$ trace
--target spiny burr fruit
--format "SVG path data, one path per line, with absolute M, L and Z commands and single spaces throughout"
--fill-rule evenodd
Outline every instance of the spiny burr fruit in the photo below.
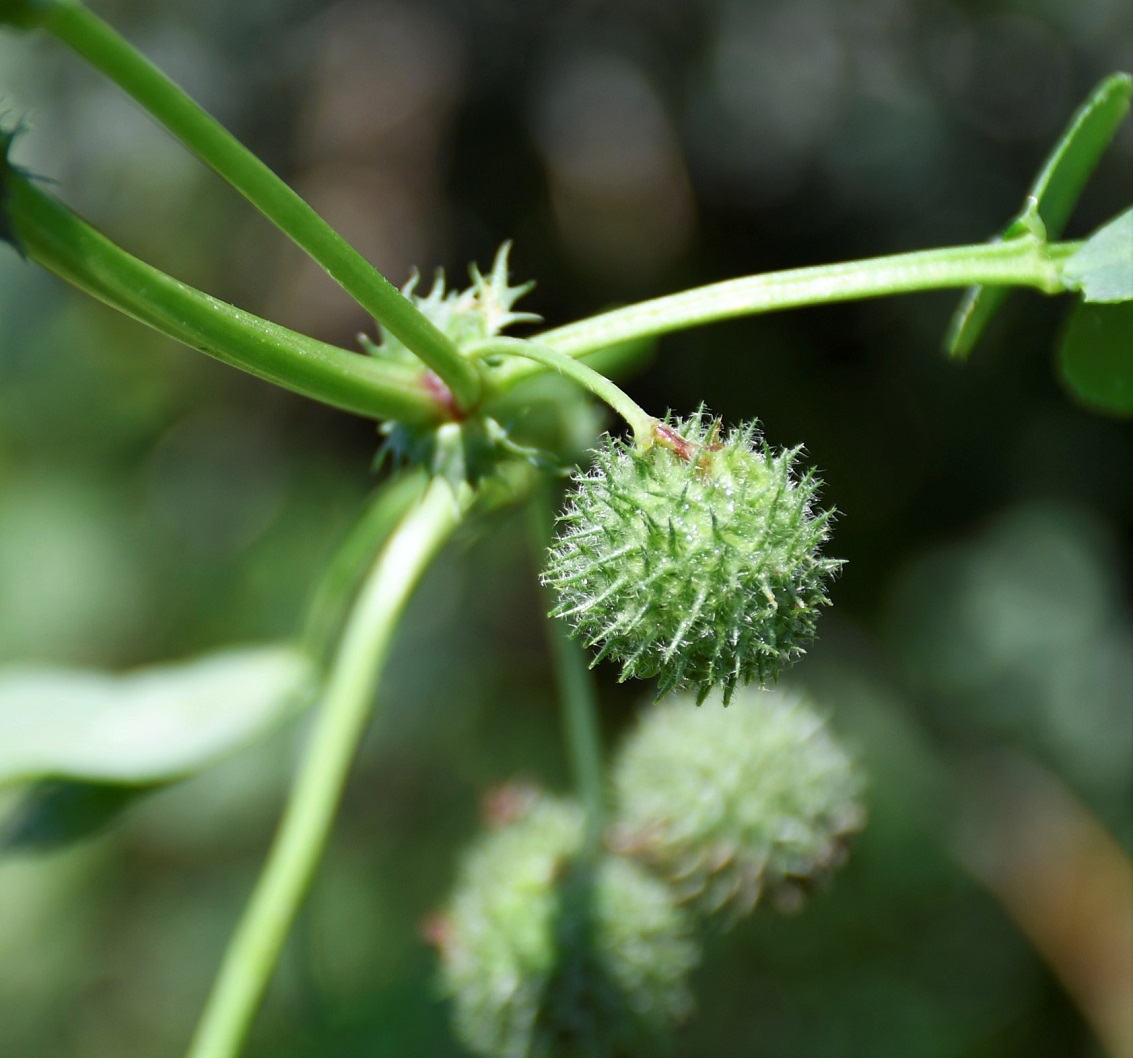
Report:
M 608 852 L 585 855 L 585 822 L 580 806 L 540 795 L 518 805 L 518 815 L 500 828 L 481 837 L 465 857 L 455 897 L 430 931 L 441 952 L 443 986 L 454 1002 L 457 1033 L 471 1052 L 491 1058 L 616 1058 L 662 1052 L 674 1026 L 692 1011 L 687 979 L 700 954 L 686 914 L 676 905 L 669 888 L 634 861 Z
M 566 619 L 588 646 L 599 648 L 595 662 L 607 656 L 622 663 L 621 679 L 658 677 L 658 694 L 689 687 L 702 702 L 715 686 L 722 688 L 726 705 L 739 684 L 773 682 L 784 664 L 796 658 L 814 636 L 819 609 L 828 603 L 825 584 L 842 562 L 820 555 L 833 513 L 813 509 L 819 482 L 811 470 L 797 476 L 793 467 L 801 449 L 772 452 L 751 423 L 727 431 L 702 411 L 686 420 L 669 421 L 657 427 L 658 442 L 646 449 L 610 437 L 587 473 L 577 473 L 543 579 L 559 596 L 553 615 Z
M 690 697 L 677 695 L 646 709 L 639 725 L 623 747 L 612 771 L 617 807 L 613 846 L 655 867 L 696 911 L 732 920 L 750 912 L 763 896 L 783 911 L 797 907 L 808 889 L 843 860 L 849 839 L 864 824 L 860 775 L 818 714 L 797 693 L 749 688 L 740 693 L 733 708 L 724 710 L 717 699 L 698 710 Z

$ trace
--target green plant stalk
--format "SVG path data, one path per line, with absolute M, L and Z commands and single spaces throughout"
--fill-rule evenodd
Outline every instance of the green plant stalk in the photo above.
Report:
M 405 516 L 380 552 L 350 614 L 329 678 L 320 712 L 269 856 L 250 902 L 229 947 L 188 1053 L 189 1058 L 236 1058 L 298 910 L 308 890 L 326 843 L 356 749 L 370 716 L 375 684 L 384 666 L 396 627 L 416 584 L 438 550 L 456 528 L 473 497 L 470 489 L 457 496 L 447 482 L 435 478 L 419 504 Z
M 597 701 L 592 676 L 581 647 L 568 637 L 562 620 L 547 618 L 547 632 L 557 692 L 561 706 L 563 727 L 574 784 L 586 814 L 586 851 L 591 856 L 599 851 L 606 821 L 605 786 L 603 776 L 603 760 Z M 542 565 L 553 532 L 551 499 L 546 486 L 538 490 L 530 507 L 532 536 L 536 544 L 538 565 Z
M 497 337 L 471 346 L 467 351 L 470 357 L 479 359 L 497 356 L 518 357 L 558 372 L 574 381 L 605 402 L 626 421 L 633 431 L 636 444 L 640 447 L 647 447 L 653 443 L 655 427 L 658 420 L 643 409 L 619 387 L 606 377 L 588 366 L 557 350 L 538 342 L 520 339 Z
M 313 258 L 353 298 L 418 357 L 447 385 L 459 407 L 468 409 L 478 401 L 481 382 L 477 369 L 462 356 L 456 345 L 429 320 L 291 188 L 121 36 L 77 0 L 53 0 L 44 7 L 38 23 L 119 86 Z
M 726 319 L 805 306 L 939 289 L 963 288 L 976 284 L 988 286 L 1028 286 L 1048 294 L 1065 292 L 1059 266 L 1081 246 L 1081 242 L 1045 244 L 1031 236 L 1006 241 L 936 249 L 827 265 L 767 273 L 725 281 L 620 308 L 536 335 L 532 341 L 576 359 L 623 342 L 664 334 Z M 496 370 L 491 384 L 502 393 L 537 370 L 530 364 L 510 364 Z
M 425 424 L 442 420 L 448 413 L 428 387 L 423 372 L 387 364 L 315 340 L 234 307 L 178 281 L 124 251 L 59 202 L 19 175 L 6 180 L 6 214 L 23 251 L 39 264 L 103 302 L 170 337 L 226 363 L 301 394 L 360 415 Z
M 597 704 L 592 676 L 580 646 L 568 638 L 561 620 L 548 618 L 547 623 L 558 693 L 563 704 L 563 722 L 575 785 L 586 813 L 586 850 L 592 855 L 599 850 L 606 819 L 600 733 L 597 718 Z
M 322 572 L 307 609 L 302 640 L 309 655 L 323 664 L 330 659 L 346 614 L 373 556 L 396 527 L 410 506 L 419 501 L 429 482 L 428 473 L 422 468 L 412 468 L 381 485 L 370 500 L 365 510 L 339 545 Z

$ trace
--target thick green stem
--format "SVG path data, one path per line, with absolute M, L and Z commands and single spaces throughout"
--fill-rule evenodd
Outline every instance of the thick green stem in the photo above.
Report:
M 626 421 L 633 431 L 638 447 L 647 447 L 653 443 L 657 419 L 649 414 L 608 378 L 572 357 L 539 342 L 501 337 L 497 337 L 469 347 L 468 356 L 475 358 L 506 356 L 522 358 L 556 371 L 570 378 L 605 402 Z
M 428 473 L 422 468 L 412 468 L 380 486 L 363 513 L 353 525 L 323 570 L 307 609 L 303 640 L 307 652 L 321 663 L 329 660 L 346 615 L 372 558 L 401 520 L 410 506 L 419 501 L 429 482 Z
M 416 585 L 432 558 L 458 525 L 472 492 L 457 499 L 450 484 L 435 478 L 419 504 L 406 515 L 379 554 L 351 612 L 328 681 L 322 707 L 266 865 L 228 951 L 188 1053 L 189 1058 L 235 1058 L 251 1024 L 297 912 L 307 892 L 324 849 L 349 769 L 370 714 L 375 685 L 384 665 L 397 624 Z
M 22 249 L 35 261 L 99 300 L 181 342 L 229 364 L 301 394 L 358 414 L 424 424 L 442 420 L 447 412 L 427 386 L 423 371 L 380 363 L 371 358 L 311 339 L 234 307 L 178 281 L 125 252 L 52 197 L 18 175 L 7 178 L 5 212 Z
M 1044 244 L 1031 236 L 1007 241 L 939 249 L 741 277 L 621 308 L 536 335 L 534 342 L 576 359 L 623 342 L 691 328 L 719 320 L 805 306 L 937 289 L 964 288 L 972 285 L 999 286 L 1029 286 L 1048 294 L 1064 292 L 1059 265 L 1081 245 L 1077 243 Z M 530 365 L 515 364 L 499 370 L 492 381 L 497 390 L 504 391 L 536 370 Z
M 475 366 L 466 361 L 452 341 L 434 325 L 292 189 L 108 25 L 76 0 L 56 0 L 46 5 L 38 23 L 117 84 L 312 257 L 367 311 L 411 350 L 445 382 L 460 408 L 472 407 L 479 397 L 480 378 Z
M 586 813 L 587 825 L 586 849 L 592 855 L 600 848 L 606 817 L 601 740 L 597 701 L 592 676 L 580 646 L 568 638 L 564 624 L 560 619 L 548 618 L 547 631 L 570 765 L 576 791 Z M 533 538 L 537 546 L 537 556 L 541 567 L 552 534 L 551 501 L 545 486 L 535 497 L 531 506 Z

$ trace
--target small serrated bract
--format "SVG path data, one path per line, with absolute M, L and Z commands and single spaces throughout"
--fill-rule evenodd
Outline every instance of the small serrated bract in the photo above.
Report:
M 490 271 L 485 276 L 475 264 L 470 267 L 471 286 L 463 290 L 448 289 L 443 271 L 437 272 L 428 294 L 417 293 L 421 275 L 415 273 L 402 289 L 402 293 L 441 331 L 461 347 L 498 336 L 508 327 L 525 322 L 541 322 L 537 314 L 513 311 L 514 304 L 534 287 L 533 281 L 511 286 L 508 281 L 508 259 L 511 243 L 504 243 L 497 253 Z M 416 358 L 401 341 L 391 334 L 384 332 L 379 343 L 364 335 L 359 335 L 360 343 L 367 354 L 415 364 Z

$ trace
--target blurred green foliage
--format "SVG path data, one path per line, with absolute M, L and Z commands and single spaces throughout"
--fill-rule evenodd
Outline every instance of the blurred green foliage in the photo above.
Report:
M 442 264 L 455 280 L 511 236 L 516 279 L 539 279 L 528 306 L 556 324 L 621 301 L 754 271 L 983 239 L 1001 228 L 1072 109 L 1102 74 L 1129 63 L 1133 14 L 1122 0 L 1064 3 L 731 0 L 503 5 L 478 1 L 199 4 L 166 9 L 108 0 L 97 8 L 288 178 L 395 282 Z M 740 321 L 666 339 L 630 391 L 649 408 L 689 413 L 701 400 L 729 422 L 759 416 L 774 445 L 805 444 L 840 512 L 836 553 L 849 559 L 813 656 L 797 668 L 872 773 L 871 821 L 838 881 L 795 920 L 762 915 L 716 941 L 695 980 L 701 1015 L 677 1043 L 682 1056 L 1036 1058 L 1099 1053 L 1075 1009 L 1001 908 L 956 865 L 946 842 L 966 759 L 1018 748 L 1046 763 L 1130 849 L 1131 662 L 1126 546 L 1133 510 L 1129 426 L 1079 409 L 1061 389 L 1051 355 L 1064 304 L 1014 297 L 962 369 L 938 353 L 953 297 L 941 294 Z M 6 253 L 0 256 L 0 658 L 128 666 L 296 632 L 315 576 L 372 488 L 373 426 L 306 403 L 171 345 Z M 458 1054 L 418 922 L 444 900 L 486 787 L 522 775 L 559 790 L 567 781 L 524 519 L 503 513 L 445 554 L 419 592 L 382 689 L 389 706 L 359 761 L 327 861 L 256 1029 L 248 1054 L 316 1058 Z M 68 850 L 0 859 L 0 1055 L 35 1058 L 152 1058 L 181 1050 L 268 841 L 290 772 L 301 723 L 208 772 L 137 803 L 108 831 Z M 133 252 L 218 296 L 342 345 L 370 326 L 327 280 L 115 92 L 44 39 L 0 36 L 1 108 L 31 121 L 16 160 L 57 180 L 63 197 Z M 1133 141 L 1126 125 L 1066 232 L 1079 237 L 1126 205 Z M 623 730 L 642 694 L 599 669 L 608 736 Z M 905 739 L 930 743 L 947 764 L 943 776 L 922 770 Z

